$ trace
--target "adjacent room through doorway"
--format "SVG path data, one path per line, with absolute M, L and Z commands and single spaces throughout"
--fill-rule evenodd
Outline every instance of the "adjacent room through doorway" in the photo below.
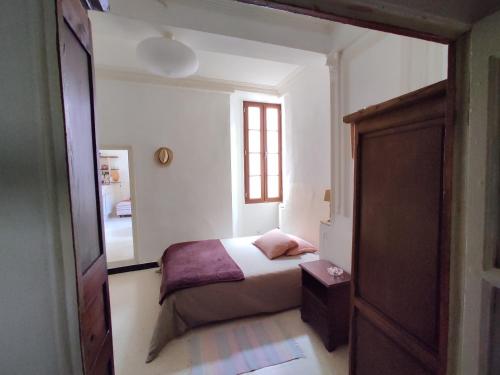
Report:
M 101 179 L 101 184 L 103 203 L 103 215 L 105 234 L 106 251 L 108 268 L 129 265 L 135 263 L 134 235 L 133 224 L 134 219 L 131 189 L 130 166 L 130 157 L 128 149 L 125 148 L 121 149 L 101 149 L 99 155 L 99 175 Z

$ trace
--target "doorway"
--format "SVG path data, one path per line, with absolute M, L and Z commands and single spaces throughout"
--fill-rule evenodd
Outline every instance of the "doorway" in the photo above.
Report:
M 135 203 L 133 185 L 133 177 L 131 171 L 131 147 L 102 147 L 99 152 L 99 174 L 101 181 L 101 190 L 103 202 L 103 217 L 105 237 L 107 265 L 108 269 L 113 268 L 131 265 L 137 263 L 136 251 L 135 210 Z
M 225 150 L 218 141 L 229 138 L 219 124 L 228 121 L 226 111 L 213 111 L 220 107 L 213 92 L 178 89 L 172 83 L 146 73 L 139 80 L 131 64 L 135 63 L 136 50 L 123 33 L 131 21 L 127 18 L 110 15 L 92 15 L 97 62 L 98 107 L 100 115 L 99 127 L 104 139 L 112 144 L 118 135 L 121 142 L 132 145 L 137 152 L 138 173 L 137 195 L 149 201 L 142 201 L 140 227 L 141 259 L 158 260 L 168 244 L 205 238 L 206 228 L 217 228 L 220 220 L 213 220 L 224 211 L 224 202 L 230 195 L 217 188 L 219 179 L 216 172 L 239 164 L 239 159 L 224 164 L 211 157 L 212 163 L 200 163 L 199 155 L 226 155 L 226 162 L 231 150 Z M 341 117 L 352 111 L 392 99 L 447 77 L 447 47 L 401 36 L 365 30 L 360 37 L 353 38 L 341 51 L 329 56 L 328 66 L 314 67 L 304 66 L 297 77 L 287 82 L 287 88 L 282 88 L 284 115 L 284 155 L 290 159 L 283 176 L 290 176 L 289 189 L 284 189 L 287 199 L 281 212 L 289 218 L 298 217 L 317 228 L 323 215 L 312 221 L 306 211 L 314 204 L 324 205 L 323 197 L 307 187 L 313 183 L 334 188 L 334 220 L 323 225 L 321 256 L 350 272 L 351 266 L 351 235 L 353 222 L 352 195 L 352 159 L 349 127 L 341 123 Z M 117 372 L 123 374 L 147 373 L 143 358 L 131 357 L 130 352 L 139 353 L 147 348 L 148 338 L 143 327 L 153 326 L 158 304 L 156 292 L 160 284 L 152 269 L 147 278 L 136 272 L 110 277 L 111 311 L 116 334 L 115 347 Z M 243 98 L 243 92 L 230 97 L 230 126 L 243 134 L 244 100 L 272 102 L 265 99 Z M 150 156 L 163 142 L 176 151 L 175 162 L 167 169 L 162 169 Z M 112 72 L 110 54 L 99 53 L 99 46 L 112 45 L 131 57 Z M 235 152 L 241 160 L 241 170 L 231 174 L 243 180 L 244 142 L 241 134 L 241 142 L 235 141 Z M 281 228 L 290 232 L 303 231 L 302 222 L 289 220 Z M 225 114 L 210 134 L 201 133 L 210 128 L 216 113 Z M 141 293 L 135 301 L 130 294 L 130 284 L 140 290 L 153 291 L 149 294 Z M 173 362 L 171 352 L 167 351 L 159 361 L 166 365 Z M 263 215 L 252 213 L 251 224 L 261 225 Z M 140 337 L 145 340 L 136 340 L 137 346 L 132 348 L 126 337 Z M 123 311 L 141 311 L 128 319 L 123 319 Z M 232 189 L 244 205 L 244 190 Z M 218 202 L 216 209 L 204 211 L 208 202 Z M 189 139 L 191 133 L 204 142 L 193 144 Z M 184 151 L 196 148 L 196 157 L 192 159 Z M 348 364 L 346 355 L 337 359 L 339 363 Z M 148 316 L 152 312 L 151 318 L 143 321 L 135 318 Z M 238 59 L 227 52 L 226 59 Z M 200 148 L 214 145 L 216 150 Z M 128 72 L 122 67 L 127 63 L 130 68 Z M 227 108 L 227 99 L 220 103 Z M 255 175 L 260 176 L 260 166 Z M 144 20 L 143 28 L 149 27 Z M 299 328 L 304 323 L 297 321 Z M 323 165 L 326 171 L 323 179 Z M 209 171 L 211 176 L 203 177 Z

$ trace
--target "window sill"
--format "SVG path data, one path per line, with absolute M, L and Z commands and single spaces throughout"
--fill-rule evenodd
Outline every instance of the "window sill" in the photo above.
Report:
M 246 202 L 243 204 L 247 205 L 249 205 L 262 204 L 260 205 L 267 204 L 274 204 L 279 205 L 283 203 L 282 201 L 258 201 L 254 202 L 250 201 L 251 202 Z

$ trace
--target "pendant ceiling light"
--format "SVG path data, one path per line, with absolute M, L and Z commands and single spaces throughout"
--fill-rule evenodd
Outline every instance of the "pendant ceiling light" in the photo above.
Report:
M 199 64 L 197 57 L 194 51 L 186 45 L 167 36 L 168 37 L 154 37 L 148 38 L 140 42 L 137 47 L 137 54 L 139 58 L 145 65 L 149 71 L 155 74 L 171 78 L 180 78 L 187 77 L 193 74 L 198 70 Z

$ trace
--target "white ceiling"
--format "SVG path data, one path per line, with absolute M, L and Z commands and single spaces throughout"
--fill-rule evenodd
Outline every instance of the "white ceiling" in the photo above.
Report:
M 297 50 L 284 47 L 274 47 L 267 44 L 190 30 L 170 27 L 154 27 L 148 24 L 104 13 L 91 13 L 95 58 L 95 62 L 98 67 L 114 68 L 124 71 L 129 70 L 133 72 L 148 72 L 137 57 L 136 52 L 137 43 L 148 37 L 161 35 L 165 31 L 171 32 L 175 39 L 187 44 L 195 50 L 200 63 L 200 67 L 197 76 L 210 79 L 270 86 L 277 86 L 301 66 L 310 65 L 325 65 L 325 56 L 319 53 Z
M 277 87 L 306 66 L 324 66 L 328 52 L 342 49 L 360 37 L 365 31 L 359 28 L 259 7 L 253 7 L 226 0 L 130 0 L 112 0 L 110 13 L 91 12 L 95 62 L 98 68 L 114 69 L 139 73 L 146 73 L 145 68 L 136 57 L 136 45 L 145 38 L 170 33 L 178 40 L 188 45 L 194 49 L 200 61 L 200 68 L 195 77 L 220 82 L 232 82 L 241 85 L 258 85 L 266 87 Z M 141 6 L 140 13 L 136 7 L 138 2 Z
M 222 53 L 213 52 L 198 50 L 197 52 L 200 62 L 200 67 L 197 75 L 208 78 L 238 82 L 250 83 L 260 85 L 277 86 L 298 69 L 299 66 L 285 63 Z

